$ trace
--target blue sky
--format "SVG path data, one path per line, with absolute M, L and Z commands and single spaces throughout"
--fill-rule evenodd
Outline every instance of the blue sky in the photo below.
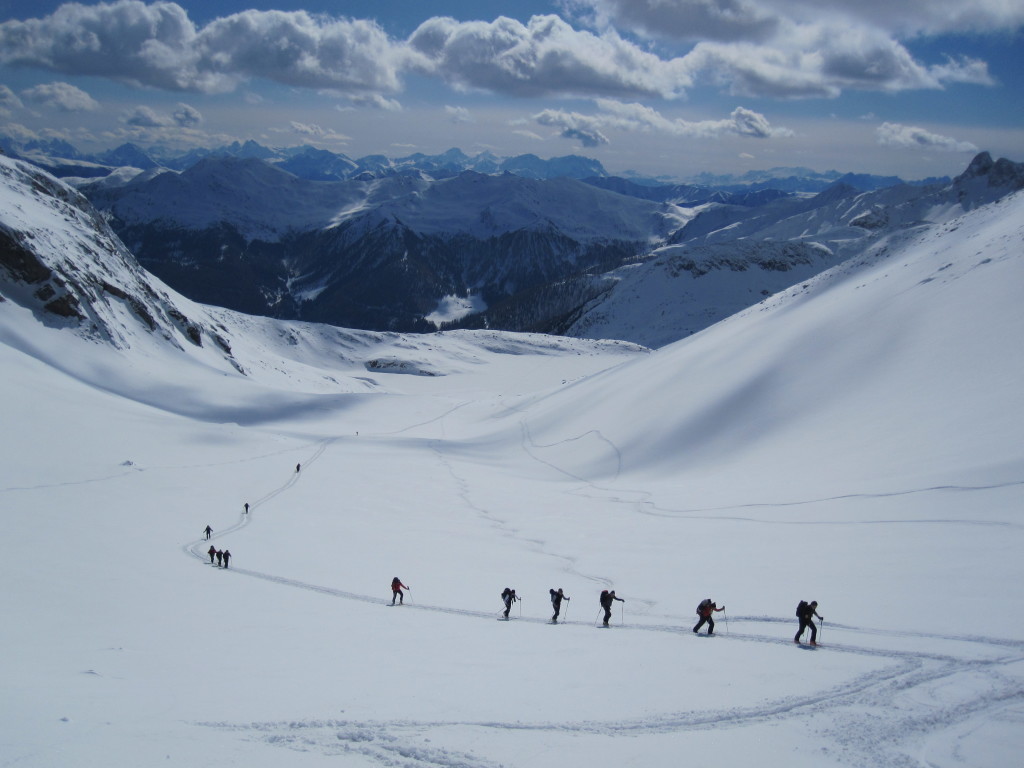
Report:
M 1024 0 L 520 0 L 516 3 L 458 0 L 311 0 L 146 2 L 131 0 L 67 5 L 49 0 L 0 0 L 0 132 L 20 138 L 64 138 L 89 152 L 133 140 L 140 145 L 211 146 L 250 138 L 269 145 L 311 144 L 356 157 L 371 154 L 439 153 L 455 145 L 469 153 L 560 155 L 578 153 L 600 159 L 610 171 L 683 177 L 704 171 L 734 172 L 782 165 L 892 174 L 913 178 L 958 173 L 979 149 L 1024 161 Z

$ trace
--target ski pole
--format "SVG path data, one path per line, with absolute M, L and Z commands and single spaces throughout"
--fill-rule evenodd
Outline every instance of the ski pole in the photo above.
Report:
M 620 605 L 620 625 L 624 625 L 624 603 Z
M 599 608 L 598 612 L 595 616 L 595 621 L 594 619 L 595 626 L 597 625 L 602 609 Z
M 568 609 L 568 602 L 566 602 L 564 615 L 563 617 L 563 621 L 567 621 Z
M 819 637 L 823 637 L 824 619 L 822 618 L 820 619 L 819 632 Z
M 726 634 L 728 635 L 729 630 L 728 629 L 728 618 L 727 613 L 723 607 L 723 616 L 725 620 L 726 626 Z
M 520 604 L 519 616 L 522 617 L 522 604 L 523 600 L 521 597 L 517 600 Z

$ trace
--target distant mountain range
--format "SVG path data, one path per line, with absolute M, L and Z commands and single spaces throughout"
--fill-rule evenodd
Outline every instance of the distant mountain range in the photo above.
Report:
M 545 181 L 470 173 L 439 181 L 407 176 L 311 183 L 257 159 L 210 158 L 181 173 L 153 170 L 120 182 L 101 180 L 88 190 L 99 206 L 30 165 L 2 159 L 9 192 L 0 203 L 7 224 L 0 228 L 0 265 L 9 283 L 1 297 L 31 308 L 50 325 L 72 324 L 87 335 L 121 346 L 129 343 L 120 329 L 128 315 L 175 346 L 192 345 L 235 367 L 230 341 L 207 311 L 174 298 L 139 267 L 133 251 L 187 287 L 191 299 L 214 296 L 219 306 L 253 305 L 255 314 L 319 321 L 367 330 L 457 328 L 532 330 L 590 338 L 614 338 L 659 347 L 707 327 L 729 315 L 850 259 L 880 259 L 905 239 L 1024 188 L 1024 165 L 981 153 L 953 182 L 923 187 L 904 185 L 866 193 L 840 184 L 813 198 L 786 197 L 755 207 L 712 203 L 691 209 L 629 197 L 570 179 Z M 115 229 L 127 234 L 127 248 Z M 291 217 L 305 210 L 306 220 Z
M 694 184 L 659 185 L 607 175 L 596 161 L 573 157 L 544 160 L 530 156 L 502 160 L 485 152 L 472 158 L 457 149 L 435 156 L 349 158 L 309 147 L 274 150 L 252 142 L 177 158 L 127 144 L 101 157 L 85 158 L 64 143 L 16 148 L 54 165 L 58 150 L 73 167 L 98 172 L 70 177 L 142 266 L 191 299 L 247 313 L 377 331 L 425 332 L 443 328 L 486 328 L 620 339 L 657 347 L 696 332 L 737 311 L 917 228 L 930 226 L 1024 186 L 1021 165 L 980 154 L 959 178 L 924 184 L 891 184 L 878 178 L 786 168 L 746 176 L 734 190 Z M 835 178 L 820 194 L 794 193 L 768 186 L 772 179 L 788 183 L 791 171 L 819 184 Z M 570 172 L 599 174 L 576 178 Z
M 817 193 L 838 181 L 865 191 L 906 183 L 923 185 L 949 180 L 936 178 L 907 183 L 897 177 L 827 171 L 822 173 L 806 168 L 779 168 L 736 175 L 703 173 L 680 184 L 629 173 L 616 182 L 598 160 L 575 155 L 544 159 L 532 154 L 501 158 L 488 151 L 471 156 L 456 147 L 437 155 L 416 153 L 394 159 L 380 154 L 356 158 L 307 145 L 272 148 L 251 140 L 213 148 L 197 148 L 182 152 L 158 145 L 144 149 L 130 142 L 98 154 L 85 154 L 65 140 L 20 141 L 0 135 L 0 149 L 9 156 L 24 159 L 60 177 L 95 178 L 105 176 L 118 168 L 186 170 L 206 158 L 256 159 L 269 162 L 303 179 L 314 181 L 338 181 L 368 175 L 379 178 L 392 175 L 422 174 L 438 180 L 469 171 L 492 175 L 506 173 L 539 180 L 567 177 L 598 183 L 627 185 L 632 196 L 663 196 L 675 193 L 661 190 L 685 190 L 690 197 L 732 193 L 747 194 L 767 190 L 790 193 Z

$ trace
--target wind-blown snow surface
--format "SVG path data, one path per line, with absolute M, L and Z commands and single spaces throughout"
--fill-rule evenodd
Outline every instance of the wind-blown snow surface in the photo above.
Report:
M 841 267 L 690 338 L 650 354 L 622 345 L 474 333 L 409 338 L 339 332 L 215 312 L 247 377 L 141 335 L 120 351 L 44 325 L 12 301 L 0 302 L 0 392 L 4 405 L 1 676 L 0 765 L 490 766 L 753 765 L 763 766 L 1006 766 L 1024 749 L 1024 529 L 1024 316 L 1018 294 L 1024 279 L 1024 196 L 1017 195 Z M 816 598 L 826 621 L 819 650 L 792 644 L 795 603 Z M 692 636 L 693 606 L 708 595 L 727 607 L 714 638 Z M 597 593 L 609 586 L 624 598 L 608 631 L 594 629 Z M 561 586 L 571 598 L 563 624 L 549 626 L 548 589 Z M 201 530 L 235 555 L 229 571 L 209 566 Z M 525 597 L 508 623 L 495 621 L 505 585 Z M 405 607 L 388 608 L 390 579 L 396 575 L 412 587 Z

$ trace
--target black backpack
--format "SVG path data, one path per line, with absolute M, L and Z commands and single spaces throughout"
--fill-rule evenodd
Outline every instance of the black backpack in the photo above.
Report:
M 710 599 L 705 599 L 697 606 L 696 613 L 699 615 L 701 615 L 703 611 L 710 607 L 711 603 Z
M 799 601 L 795 614 L 797 618 L 802 618 L 806 615 L 808 611 L 809 605 L 806 601 Z

